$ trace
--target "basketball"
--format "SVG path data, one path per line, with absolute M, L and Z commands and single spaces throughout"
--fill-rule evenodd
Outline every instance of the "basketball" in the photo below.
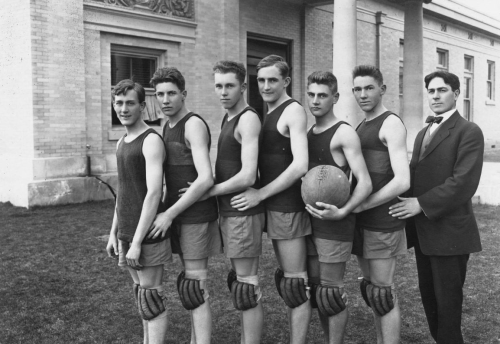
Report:
M 346 203 L 350 196 L 350 184 L 347 177 L 343 171 L 336 167 L 328 165 L 321 165 L 313 168 L 307 172 L 302 181 L 301 192 L 302 198 L 305 203 L 317 208 L 316 202 L 321 202 L 334 205 L 340 208 Z

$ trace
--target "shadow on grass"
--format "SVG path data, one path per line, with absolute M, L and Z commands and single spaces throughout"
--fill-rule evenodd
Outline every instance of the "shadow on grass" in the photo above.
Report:
M 142 326 L 133 301 L 130 276 L 116 266 L 116 261 L 108 258 L 104 250 L 113 214 L 113 202 L 97 202 L 85 204 L 39 208 L 28 210 L 0 203 L 0 236 L 2 245 L 0 251 L 0 343 L 142 343 Z M 465 287 L 463 326 L 466 343 L 500 343 L 500 229 L 499 207 L 476 206 L 475 209 L 480 226 L 484 252 L 471 255 Z M 420 301 L 413 250 L 399 260 L 396 285 L 402 312 L 401 343 L 432 343 Z M 232 306 L 225 281 L 230 262 L 220 255 L 210 261 L 210 290 L 214 323 L 213 343 L 239 343 L 239 316 Z M 262 343 L 287 343 L 288 335 L 285 307 L 274 288 L 273 276 L 276 264 L 270 241 L 265 239 L 260 273 L 265 313 L 265 328 Z M 371 313 L 358 293 L 358 267 L 353 257 L 348 263 L 345 279 L 350 308 L 350 318 L 345 342 L 351 344 L 376 343 Z M 167 343 L 190 343 L 189 313 L 181 307 L 174 284 L 181 265 L 177 257 L 168 268 L 164 278 L 169 306 L 169 331 Z M 315 313 L 309 331 L 309 343 L 323 343 L 318 317 Z

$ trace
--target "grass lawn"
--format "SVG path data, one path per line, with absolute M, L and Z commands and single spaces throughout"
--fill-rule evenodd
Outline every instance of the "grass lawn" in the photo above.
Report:
M 0 344 L 24 343 L 142 343 L 142 328 L 140 319 L 134 305 L 129 274 L 116 267 L 116 261 L 106 257 L 104 237 L 108 233 L 113 213 L 113 203 L 109 201 L 74 205 L 49 207 L 28 210 L 0 203 Z M 483 252 L 471 255 L 465 287 L 463 329 L 466 343 L 500 343 L 500 207 L 476 206 L 475 210 L 479 222 L 483 245 Z M 418 290 L 414 253 L 412 249 L 398 264 L 396 284 L 402 311 L 402 343 L 433 343 L 429 334 Z M 222 255 L 210 262 L 211 283 L 210 290 L 214 322 L 213 343 L 239 343 L 239 318 L 230 301 L 225 280 L 230 263 Z M 265 329 L 262 343 L 287 343 L 287 325 L 284 304 L 275 291 L 273 276 L 276 264 L 270 242 L 266 238 L 260 272 L 265 312 Z M 375 343 L 375 333 L 370 313 L 358 292 L 358 269 L 354 257 L 348 264 L 345 281 L 350 303 L 350 318 L 345 343 Z M 178 259 L 174 259 L 165 276 L 164 283 L 168 292 L 170 329 L 167 343 L 189 343 L 190 326 L 188 312 L 183 309 L 175 291 L 175 281 L 181 266 Z M 321 332 L 318 317 L 314 313 L 309 332 L 309 343 L 321 343 Z

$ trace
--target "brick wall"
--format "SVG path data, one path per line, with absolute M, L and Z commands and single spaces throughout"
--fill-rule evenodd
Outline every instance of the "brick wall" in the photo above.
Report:
M 81 0 L 42 0 L 32 1 L 31 12 L 32 51 L 34 57 L 32 62 L 33 72 L 34 140 L 34 155 L 38 158 L 80 156 L 86 153 L 85 89 L 84 66 L 83 23 L 83 8 Z

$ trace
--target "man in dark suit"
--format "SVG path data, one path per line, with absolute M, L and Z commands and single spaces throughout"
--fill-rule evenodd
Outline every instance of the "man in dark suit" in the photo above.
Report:
M 389 207 L 390 214 L 401 219 L 408 219 L 406 229 L 409 248 L 414 247 L 415 251 L 421 297 L 431 334 L 438 344 L 457 344 L 464 343 L 461 331 L 461 319 L 463 296 L 463 286 L 465 279 L 469 254 L 481 251 L 480 238 L 472 207 L 471 200 L 479 184 L 483 161 L 484 141 L 482 131 L 477 125 L 462 118 L 455 108 L 457 99 L 460 93 L 460 81 L 456 75 L 443 71 L 437 71 L 425 76 L 425 86 L 427 90 L 429 105 L 436 116 L 430 116 L 427 120 L 428 125 L 419 132 L 416 138 L 410 165 L 411 187 L 408 193 L 409 198 L 400 197 L 401 202 Z

